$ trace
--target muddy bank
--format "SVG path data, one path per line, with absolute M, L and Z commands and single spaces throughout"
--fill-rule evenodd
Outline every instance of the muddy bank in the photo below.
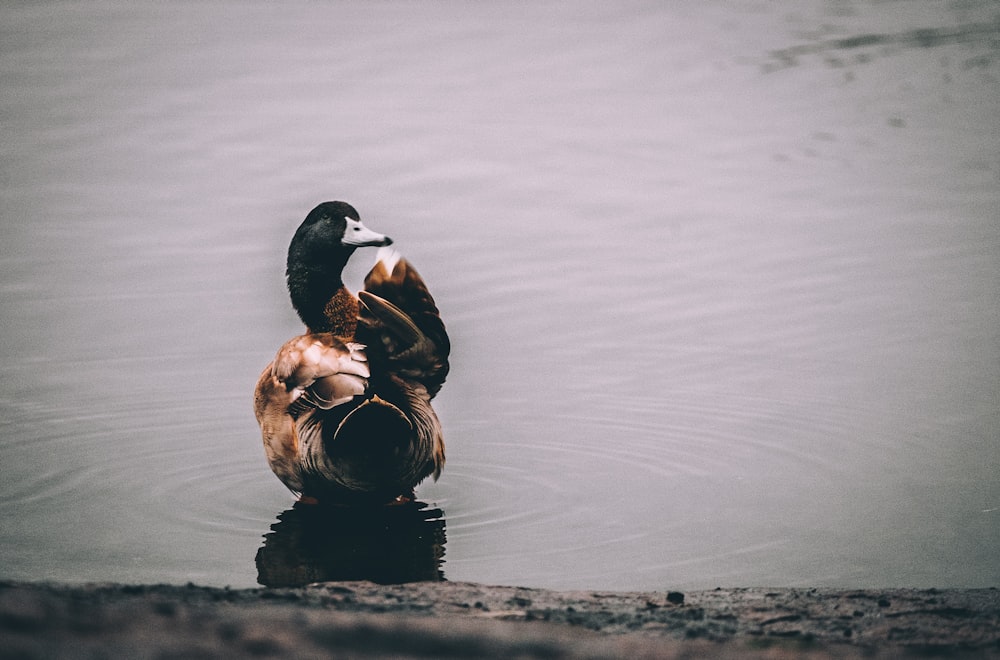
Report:
M 725 589 L 687 593 L 667 592 L 629 593 L 563 592 L 445 582 L 384 586 L 366 582 L 339 582 L 292 589 L 227 590 L 194 586 L 92 585 L 83 586 L 13 583 L 0 584 L 0 658 L 101 657 L 165 658 L 278 657 L 418 658 L 479 657 L 551 658 L 751 656 L 882 657 L 944 655 L 1000 658 L 1000 592 L 996 590 L 885 590 Z

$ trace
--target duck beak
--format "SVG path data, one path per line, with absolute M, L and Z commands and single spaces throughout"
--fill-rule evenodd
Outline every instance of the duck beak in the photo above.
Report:
M 386 235 L 375 232 L 367 228 L 360 221 L 349 218 L 345 218 L 347 224 L 342 243 L 343 245 L 354 247 L 377 246 L 387 246 L 392 244 L 392 239 Z

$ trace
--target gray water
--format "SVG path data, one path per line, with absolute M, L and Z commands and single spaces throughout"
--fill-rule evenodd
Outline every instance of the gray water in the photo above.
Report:
M 370 227 L 390 234 L 430 284 L 454 341 L 453 372 L 437 400 L 449 449 L 441 481 L 420 486 L 419 499 L 443 511 L 443 575 L 448 579 L 554 588 L 646 589 L 751 586 L 1000 586 L 1000 8 L 991 1 L 796 2 L 494 3 L 4 3 L 0 8 L 0 303 L 3 368 L 0 390 L 0 578 L 255 585 L 257 549 L 293 501 L 265 463 L 249 400 L 257 375 L 283 341 L 301 330 L 284 288 L 283 260 L 289 238 L 309 208 L 328 198 L 352 202 Z M 357 285 L 374 255 L 362 249 L 350 268 Z

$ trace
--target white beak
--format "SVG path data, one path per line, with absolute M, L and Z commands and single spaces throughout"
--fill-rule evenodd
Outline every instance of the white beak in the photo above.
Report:
M 360 221 L 345 217 L 347 223 L 344 235 L 342 239 L 342 244 L 353 247 L 376 246 L 384 246 L 392 244 L 392 239 L 385 235 L 373 231 L 365 227 Z

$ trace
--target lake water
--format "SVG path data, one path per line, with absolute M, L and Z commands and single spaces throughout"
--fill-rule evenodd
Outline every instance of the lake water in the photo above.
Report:
M 426 508 L 403 526 L 446 579 L 552 588 L 685 589 L 758 585 L 983 587 L 1000 585 L 1000 8 L 989 0 L 843 2 L 223 3 L 32 2 L 0 6 L 0 323 L 4 372 L 0 385 L 0 578 L 256 585 L 258 557 L 295 543 L 302 516 L 266 465 L 250 402 L 256 377 L 283 341 L 301 330 L 284 288 L 284 252 L 298 222 L 319 201 L 341 199 L 354 203 L 369 226 L 389 234 L 429 282 L 453 337 L 452 373 L 436 403 L 445 429 L 449 461 L 440 480 L 417 489 Z M 340 536 L 325 530 L 311 552 L 336 556 Z M 362 249 L 348 274 L 358 284 L 374 255 Z

